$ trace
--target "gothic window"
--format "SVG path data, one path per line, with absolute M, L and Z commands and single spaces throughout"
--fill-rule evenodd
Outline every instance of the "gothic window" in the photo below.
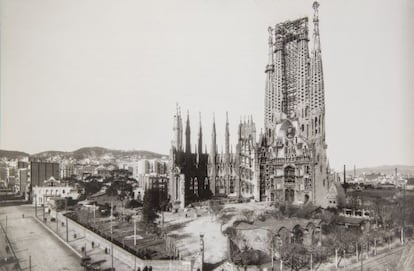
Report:
M 304 181 L 305 190 L 311 190 L 312 186 L 311 179 L 307 178 L 305 178 Z
M 232 177 L 230 180 L 230 185 L 229 190 L 230 188 L 230 193 L 234 193 L 234 180 Z
M 309 200 L 309 195 L 306 194 L 304 198 L 304 203 L 306 204 Z
M 294 183 L 295 181 L 295 169 L 293 167 L 289 166 L 285 168 L 284 172 L 285 178 L 285 182 L 290 183 Z

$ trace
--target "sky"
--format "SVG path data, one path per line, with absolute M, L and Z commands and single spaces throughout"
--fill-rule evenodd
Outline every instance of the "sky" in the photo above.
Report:
M 82 0 L 0 0 L 0 107 L 0 148 L 34 153 L 47 150 L 69 151 L 86 146 L 99 146 L 124 150 L 141 149 L 168 154 L 173 134 L 172 127 L 176 104 L 180 103 L 184 116 L 189 110 L 192 133 L 192 145 L 196 143 L 200 111 L 205 143 L 210 147 L 213 112 L 216 119 L 219 149 L 224 143 L 225 113 L 229 112 L 231 144 L 236 145 L 237 126 L 242 116 L 252 115 L 259 133 L 263 125 L 265 76 L 264 71 L 267 60 L 267 27 L 279 22 L 304 16 L 313 17 L 312 0 L 154 0 L 150 1 Z M 330 166 L 339 169 L 345 164 L 358 167 L 391 164 L 414 165 L 414 60 L 414 2 L 409 0 L 392 1 L 378 0 L 321 0 L 319 9 L 321 42 L 326 96 L 326 136 Z

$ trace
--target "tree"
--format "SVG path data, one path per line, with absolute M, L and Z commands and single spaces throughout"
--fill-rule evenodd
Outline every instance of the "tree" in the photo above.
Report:
M 143 201 L 143 213 L 142 220 L 147 230 L 155 227 L 155 221 L 158 217 L 158 216 L 157 212 L 160 208 L 157 196 L 159 192 L 153 189 L 148 189 L 145 193 Z
M 125 206 L 127 208 L 135 208 L 142 207 L 143 205 L 142 203 L 136 200 L 131 200 L 127 202 Z
M 293 270 L 297 271 L 302 269 L 308 267 L 310 262 L 310 254 L 309 252 L 303 244 L 299 243 L 287 243 L 282 246 L 280 251 L 281 257 L 281 258 L 286 265 L 290 266 Z
M 85 187 L 85 193 L 88 197 L 88 195 L 92 195 L 100 191 L 101 187 L 101 184 L 94 180 L 93 181 L 84 183 Z

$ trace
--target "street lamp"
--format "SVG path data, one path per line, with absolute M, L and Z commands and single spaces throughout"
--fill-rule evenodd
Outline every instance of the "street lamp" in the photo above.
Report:
M 280 270 L 284 269 L 283 268 L 283 263 L 282 256 L 280 252 L 281 250 L 282 242 L 280 234 L 277 234 L 272 238 L 276 238 L 276 243 L 279 255 L 280 263 Z M 272 271 L 274 268 L 274 261 L 273 259 L 274 255 L 272 255 Z
M 361 244 L 361 253 L 360 251 L 361 255 L 361 271 L 363 271 L 363 256 L 364 246 L 364 242 L 362 239 Z M 364 228 L 363 224 L 362 226 L 361 224 L 361 229 L 363 235 Z
M 203 271 L 204 259 L 204 234 L 201 234 L 200 232 L 200 246 L 201 262 L 201 271 Z

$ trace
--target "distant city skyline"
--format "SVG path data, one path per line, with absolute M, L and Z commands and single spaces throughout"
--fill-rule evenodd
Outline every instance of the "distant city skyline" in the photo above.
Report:
M 243 116 L 253 115 L 258 134 L 263 126 L 265 81 L 265 67 L 267 63 L 267 27 L 283 21 L 305 16 L 312 18 L 312 1 L 201 1 L 96 1 L 20 1 L 0 0 L 1 100 L 0 149 L 23 151 L 33 153 L 50 150 L 72 151 L 82 147 L 96 146 L 128 150 L 147 150 L 168 155 L 173 133 L 172 128 L 176 103 L 180 104 L 185 117 L 188 109 L 190 114 L 193 149 L 196 142 L 200 111 L 203 125 L 203 140 L 210 149 L 213 112 L 216 120 L 218 151 L 224 145 L 225 111 L 229 112 L 230 140 L 235 150 L 238 123 Z M 320 31 L 326 95 L 326 141 L 328 145 L 328 158 L 332 168 L 341 169 L 343 164 L 361 167 L 389 164 L 414 165 L 414 139 L 413 79 L 414 19 L 414 3 L 408 0 L 394 1 L 320 1 Z

